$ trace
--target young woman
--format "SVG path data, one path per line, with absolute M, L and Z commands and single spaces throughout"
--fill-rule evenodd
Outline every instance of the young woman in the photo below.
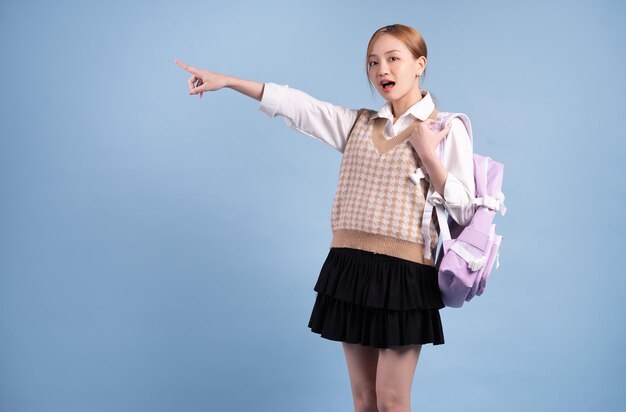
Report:
M 434 260 L 438 239 L 438 223 L 435 215 L 425 232 L 430 235 L 430 246 L 426 240 L 421 226 L 429 184 L 434 188 L 433 200 L 443 203 L 451 217 L 463 226 L 468 223 L 475 209 L 471 202 L 475 192 L 471 141 L 462 121 L 456 117 L 438 133 L 431 128 L 440 116 L 429 92 L 420 88 L 420 79 L 426 70 L 427 48 L 422 35 L 409 26 L 395 24 L 378 29 L 370 39 L 366 54 L 366 70 L 369 82 L 387 102 L 380 110 L 347 108 L 318 100 L 299 90 L 272 83 L 260 83 L 191 67 L 181 62 L 175 62 L 192 74 L 188 81 L 190 94 L 202 96 L 203 92 L 229 87 L 261 102 L 259 108 L 270 117 L 283 116 L 288 126 L 323 142 L 343 153 L 338 185 L 332 207 L 331 223 L 333 240 L 314 289 L 317 293 L 308 326 L 324 338 L 342 342 L 349 371 L 355 411 L 410 411 L 410 397 L 413 378 L 422 345 L 426 343 L 444 344 L 444 336 L 439 312 L 444 306 L 439 289 Z M 415 180 L 409 176 L 419 167 L 427 172 L 427 179 Z M 442 152 L 438 154 L 438 148 L 443 139 Z

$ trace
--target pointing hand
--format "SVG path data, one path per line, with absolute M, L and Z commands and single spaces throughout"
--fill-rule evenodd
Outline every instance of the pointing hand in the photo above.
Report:
M 204 91 L 216 91 L 226 86 L 228 76 L 215 72 L 190 66 L 184 63 L 179 60 L 175 60 L 175 63 L 192 74 L 192 75 L 188 80 L 189 90 L 189 94 L 199 94 L 200 99 Z

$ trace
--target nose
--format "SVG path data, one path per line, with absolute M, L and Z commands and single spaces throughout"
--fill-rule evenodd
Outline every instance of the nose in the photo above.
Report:
M 380 78 L 385 77 L 383 76 L 388 75 L 389 71 L 388 70 L 387 63 L 385 62 L 381 62 L 376 66 L 378 66 L 377 71 L 377 77 Z

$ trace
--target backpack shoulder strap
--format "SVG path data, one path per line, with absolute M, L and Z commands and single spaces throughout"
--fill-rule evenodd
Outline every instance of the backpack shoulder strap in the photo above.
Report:
M 434 211 L 436 214 L 441 237 L 443 241 L 451 239 L 450 231 L 447 222 L 447 218 L 443 205 L 438 203 L 434 205 L 431 200 L 434 192 L 433 186 L 429 184 L 429 189 L 426 197 L 426 201 L 422 218 L 422 231 L 425 247 L 425 258 L 428 259 L 432 258 L 431 254 L 430 222 Z M 451 122 L 453 118 L 458 117 L 464 124 L 467 130 L 471 143 L 472 139 L 471 124 L 468 116 L 463 113 L 440 112 L 435 108 L 428 118 L 437 118 L 440 120 L 435 125 L 435 131 L 440 130 Z M 411 178 L 415 181 L 421 178 L 425 178 L 424 172 L 419 168 Z M 441 160 L 445 138 L 437 148 L 438 155 Z
M 445 127 L 456 117 L 460 119 L 463 123 L 468 133 L 471 142 L 473 143 L 473 139 L 471 123 L 469 117 L 465 113 L 457 112 L 442 112 L 441 121 L 441 128 Z

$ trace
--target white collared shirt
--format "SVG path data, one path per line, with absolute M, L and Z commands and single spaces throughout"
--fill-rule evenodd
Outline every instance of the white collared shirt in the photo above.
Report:
M 286 124 L 291 128 L 325 143 L 343 154 L 350 130 L 356 120 L 358 109 L 352 109 L 319 100 L 300 90 L 273 83 L 265 83 L 259 109 L 270 117 L 283 116 Z M 475 196 L 475 187 L 473 169 L 473 156 L 472 143 L 463 122 L 459 118 L 454 118 L 444 146 L 444 151 L 440 159 L 443 167 L 449 172 L 444 187 L 444 197 L 435 191 L 432 196 L 435 202 L 442 203 L 456 222 L 466 226 L 474 213 L 475 205 L 471 203 Z M 429 91 L 422 90 L 422 98 L 397 119 L 394 125 L 390 102 L 385 103 L 372 118 L 381 117 L 388 119 L 384 128 L 384 137 L 389 139 L 401 132 L 416 119 L 426 120 L 435 107 Z

